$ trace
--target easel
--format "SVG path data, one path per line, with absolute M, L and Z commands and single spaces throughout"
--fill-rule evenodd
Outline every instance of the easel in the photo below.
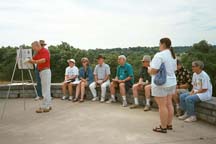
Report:
M 14 81 L 14 77 L 18 63 L 19 61 L 21 65 L 19 68 L 21 71 L 21 77 L 22 91 L 24 103 L 24 110 L 26 110 L 26 104 L 24 94 L 24 84 L 25 86 L 23 72 L 25 70 L 29 71 L 28 72 L 33 86 L 36 96 L 38 96 L 36 88 L 34 84 L 33 78 L 30 70 L 33 68 L 27 66 L 27 68 L 24 68 L 23 63 L 24 65 L 23 60 L 23 54 L 22 56 L 23 52 L 22 54 L 23 48 L 21 47 L 19 47 L 17 54 L 16 63 L 15 63 L 11 79 L 8 90 L 5 102 L 4 101 L 1 117 L 1 119 L 3 119 L 7 103 L 10 95 L 11 87 Z

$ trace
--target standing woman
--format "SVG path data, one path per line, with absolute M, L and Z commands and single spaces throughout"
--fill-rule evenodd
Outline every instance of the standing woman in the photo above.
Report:
M 174 111 L 172 101 L 172 94 L 174 94 L 176 90 L 176 86 L 177 82 L 176 81 L 175 70 L 177 69 L 176 64 L 176 59 L 175 54 L 172 47 L 171 46 L 171 40 L 168 38 L 162 38 L 160 41 L 160 49 L 159 47 L 160 52 L 157 53 L 154 57 L 151 63 L 151 67 L 149 68 L 149 72 L 152 76 L 152 88 L 151 86 L 152 92 L 152 96 L 154 96 L 157 104 L 158 104 L 160 117 L 160 123 L 161 123 L 159 127 L 156 127 L 152 130 L 156 132 L 167 133 L 167 129 L 172 131 L 172 123 Z M 162 63 L 164 63 L 166 70 L 166 81 L 164 85 L 159 86 L 154 83 L 154 79 Z
M 76 90 L 76 96 L 74 100 L 73 100 L 74 102 L 78 101 L 79 97 L 79 95 L 80 95 L 80 99 L 79 102 L 84 102 L 84 98 L 85 92 L 86 87 L 90 85 L 89 84 L 93 82 L 94 80 L 92 68 L 89 66 L 89 62 L 88 58 L 85 57 L 81 59 L 82 66 L 79 70 L 79 75 L 80 83 L 77 85 Z M 80 94 L 81 93 L 81 96 Z

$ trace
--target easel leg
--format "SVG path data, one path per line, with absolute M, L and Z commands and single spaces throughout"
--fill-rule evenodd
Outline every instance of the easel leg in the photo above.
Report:
M 26 103 L 25 98 L 24 94 L 25 96 L 24 91 L 24 82 L 23 69 L 21 70 L 22 84 L 22 90 L 23 98 L 24 106 L 24 110 L 26 110 Z
M 6 106 L 7 104 L 11 89 L 11 85 L 13 82 L 14 77 L 16 69 L 16 68 L 18 61 L 18 57 L 16 60 L 16 63 L 15 63 L 12 75 L 10 84 L 8 90 L 7 95 L 5 101 L 5 103 L 3 105 L 2 114 L 1 115 L 1 119 L 3 119 L 5 111 Z
M 28 69 L 29 75 L 31 79 L 32 84 L 36 95 L 37 98 L 38 96 L 38 94 L 35 86 L 34 83 L 32 75 L 30 69 Z M 40 105 L 39 102 L 38 104 Z

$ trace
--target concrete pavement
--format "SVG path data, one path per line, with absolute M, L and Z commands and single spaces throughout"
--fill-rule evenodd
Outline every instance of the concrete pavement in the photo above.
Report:
M 26 109 L 24 112 L 23 99 L 10 99 L 8 102 L 3 120 L 0 120 L 0 144 L 82 144 L 86 143 L 91 144 L 216 144 L 216 127 L 200 121 L 193 123 L 185 123 L 174 118 L 174 130 L 170 131 L 166 134 L 156 133 L 151 129 L 159 124 L 159 116 L 156 108 L 149 112 L 145 112 L 141 109 L 132 110 L 128 108 L 123 108 L 119 103 L 115 104 L 102 104 L 98 102 L 94 102 L 88 101 L 81 104 L 79 103 L 74 103 L 67 101 L 63 101 L 59 99 L 53 99 L 53 109 L 50 113 L 36 114 L 34 109 L 38 108 L 40 101 L 35 101 L 32 99 L 26 99 Z M 2 110 L 4 100 L 0 98 L 0 110 Z

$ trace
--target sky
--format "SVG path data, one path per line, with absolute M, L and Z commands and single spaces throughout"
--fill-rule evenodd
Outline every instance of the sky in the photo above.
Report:
M 198 42 L 203 39 L 208 41 L 211 44 L 216 44 L 216 0 L 0 0 L 0 32 L 1 36 L 0 41 L 0 46 L 18 46 L 23 44 L 30 45 L 32 41 L 41 39 L 45 40 L 48 45 L 52 45 L 61 44 L 62 40 L 77 48 L 85 49 L 106 48 L 145 46 L 158 46 L 160 38 L 165 37 L 171 38 L 173 46 L 188 46 Z

